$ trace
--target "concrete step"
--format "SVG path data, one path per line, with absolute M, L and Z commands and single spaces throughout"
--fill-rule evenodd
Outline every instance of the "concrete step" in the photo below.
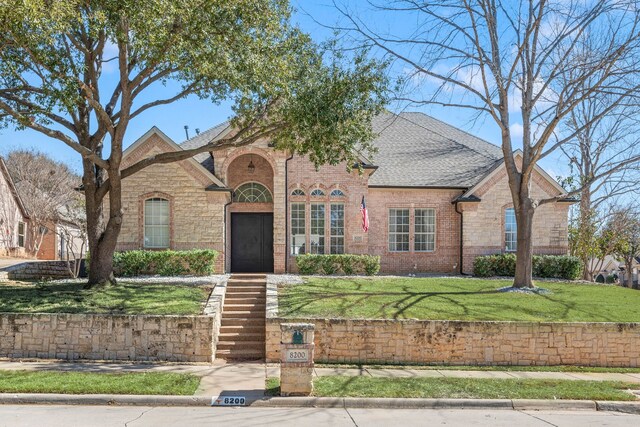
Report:
M 266 274 L 262 274 L 258 273 L 255 274 L 248 273 L 244 274 L 232 274 L 229 280 L 239 280 L 243 279 L 256 280 L 260 279 L 266 281 Z
M 230 298 L 232 299 L 235 298 L 255 298 L 266 299 L 265 293 L 256 291 L 257 292 L 227 292 L 225 296 L 225 301 Z
M 258 341 L 222 341 L 218 342 L 217 349 L 222 350 L 248 350 L 263 351 L 265 345 L 264 341 Z
M 252 303 L 245 302 L 241 303 L 231 303 L 227 304 L 225 300 L 225 303 L 223 313 L 226 311 L 258 311 L 265 312 L 266 305 L 263 301 L 262 303 L 258 302 Z
M 241 342 L 243 341 L 258 342 L 262 343 L 263 346 L 265 342 L 265 332 L 264 330 L 261 332 L 244 332 L 224 333 L 220 333 L 219 338 L 219 343 L 224 342 L 226 343 L 231 342 Z
M 266 323 L 264 316 L 263 317 L 247 318 L 221 318 L 221 327 L 232 326 L 260 326 L 264 328 Z
M 266 332 L 264 325 L 256 325 L 245 324 L 241 325 L 226 325 L 220 327 L 220 332 L 221 336 L 225 334 L 244 335 L 242 334 L 253 335 L 260 335 L 265 336 Z
M 265 354 L 264 350 L 260 351 L 252 350 L 220 350 L 216 352 L 216 357 L 225 360 L 261 360 L 265 358 Z
M 266 302 L 266 297 L 262 296 L 247 296 L 233 295 L 232 297 L 226 296 L 225 299 L 225 305 L 228 304 L 232 305 L 237 304 L 256 304 L 254 303 L 265 304 Z
M 226 291 L 237 291 L 241 292 L 256 291 L 265 292 L 267 287 L 253 284 L 235 284 L 233 285 L 229 285 L 226 287 Z
M 241 318 L 247 319 L 248 318 L 260 318 L 264 319 L 265 315 L 265 311 L 258 311 L 244 310 L 228 311 L 225 309 L 222 313 L 222 319 Z

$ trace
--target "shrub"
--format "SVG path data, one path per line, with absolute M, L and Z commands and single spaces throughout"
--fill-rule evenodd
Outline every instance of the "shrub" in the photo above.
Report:
M 582 269 L 582 265 L 580 261 L 577 257 L 567 256 L 545 255 L 533 255 L 533 276 L 544 278 L 556 278 L 570 280 L 575 280 L 580 277 Z M 499 254 L 477 257 L 474 261 L 474 275 L 480 277 L 503 276 L 515 276 L 516 256 L 513 254 Z
M 346 254 L 332 255 L 304 254 L 296 257 L 296 262 L 299 273 L 305 275 L 322 274 L 329 275 L 339 273 L 347 275 L 361 274 L 370 275 L 374 275 L 378 273 L 380 268 L 380 256 Z
M 118 252 L 114 253 L 114 268 L 116 275 L 125 277 L 129 276 L 148 275 L 152 275 L 156 274 L 164 276 L 193 275 L 206 275 L 214 273 L 214 264 L 218 254 L 215 250 L 200 250 L 178 251 L 167 250 L 159 251 L 137 250 L 132 251 Z

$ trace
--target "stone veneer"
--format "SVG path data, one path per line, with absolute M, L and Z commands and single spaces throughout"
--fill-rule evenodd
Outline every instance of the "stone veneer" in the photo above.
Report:
M 34 358 L 76 360 L 81 359 L 104 360 L 158 361 L 181 362 L 200 362 L 211 363 L 214 359 L 220 325 L 220 318 L 224 295 L 225 282 L 217 283 L 204 311 L 205 315 L 197 316 L 125 315 L 91 314 L 32 314 L 0 313 L 0 357 L 15 358 Z
M 6 272 L 6 278 L 12 280 L 36 280 L 45 278 L 48 279 L 58 279 L 71 278 L 72 276 L 66 261 L 29 261 L 4 268 L 2 272 Z M 73 270 L 73 261 L 71 261 L 71 267 Z
M 326 363 L 401 363 L 467 365 L 512 365 L 535 366 L 570 365 L 620 367 L 640 367 L 640 323 L 545 323 L 523 322 L 386 320 L 368 319 L 323 319 L 279 318 L 277 312 L 277 285 L 269 284 L 267 290 L 266 356 L 266 362 L 278 362 L 280 358 L 280 323 L 305 322 L 315 324 L 315 361 Z

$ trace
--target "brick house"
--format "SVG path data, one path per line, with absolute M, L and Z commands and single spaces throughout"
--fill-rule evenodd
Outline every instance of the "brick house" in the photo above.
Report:
M 28 214 L 11 177 L 3 159 L 0 156 L 0 255 L 20 256 L 24 256 L 28 236 L 27 229 L 29 222 Z
M 374 143 L 378 151 L 372 159 L 360 158 L 364 173 L 347 172 L 345 165 L 315 168 L 307 158 L 273 150 L 267 140 L 238 148 L 224 148 L 175 163 L 150 166 L 123 181 L 124 219 L 118 245 L 118 250 L 211 248 L 220 252 L 216 271 L 253 271 L 296 272 L 295 256 L 304 253 L 367 253 L 381 256 L 381 271 L 387 273 L 434 272 L 471 272 L 473 260 L 478 255 L 515 251 L 515 222 L 501 148 L 422 113 L 387 114 L 375 118 L 374 127 L 378 136 Z M 572 200 L 563 200 L 539 207 L 535 215 L 534 242 L 536 253 L 566 254 L 568 210 Z M 124 152 L 123 167 L 156 153 L 198 147 L 230 132 L 228 123 L 223 123 L 178 145 L 154 126 Z M 564 191 L 543 169 L 536 169 L 532 194 L 542 197 L 561 195 Z M 364 233 L 361 226 L 360 202 L 365 196 L 370 219 L 370 230 Z

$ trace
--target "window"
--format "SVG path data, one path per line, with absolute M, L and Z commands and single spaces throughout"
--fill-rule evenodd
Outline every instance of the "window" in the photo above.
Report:
M 516 251 L 517 245 L 517 226 L 515 214 L 515 210 L 513 208 L 509 208 L 505 210 L 505 250 L 511 252 Z
M 430 252 L 435 250 L 435 229 L 436 225 L 435 220 L 435 209 L 415 209 L 414 238 L 415 236 L 414 249 L 416 251 L 421 251 Z
M 315 254 L 325 254 L 325 205 L 322 203 L 313 203 L 309 206 L 311 207 L 310 230 L 310 253 Z
M 234 201 L 241 203 L 268 203 L 272 202 L 272 197 L 268 189 L 263 185 L 255 182 L 251 182 L 240 185 L 234 192 Z
M 321 197 L 325 196 L 325 193 L 320 189 L 315 189 L 311 192 L 311 196 L 314 197 Z
M 344 204 L 331 204 L 330 209 L 330 254 L 344 254 Z
M 291 196 L 305 196 L 305 192 L 301 189 L 295 189 L 291 192 Z
M 342 191 L 338 189 L 334 189 L 330 194 L 331 197 L 345 197 L 345 195 Z
M 18 221 L 18 246 L 24 248 L 25 246 L 25 235 L 26 227 L 25 223 L 20 221 L 19 223 Z
M 296 255 L 305 254 L 305 203 L 291 203 L 291 254 Z
M 169 200 L 158 198 L 152 198 L 145 201 L 144 210 L 144 247 L 149 248 L 168 248 L 170 239 L 169 232 Z
M 409 209 L 389 209 L 388 241 L 389 245 L 389 251 L 396 252 L 405 252 L 409 251 Z

